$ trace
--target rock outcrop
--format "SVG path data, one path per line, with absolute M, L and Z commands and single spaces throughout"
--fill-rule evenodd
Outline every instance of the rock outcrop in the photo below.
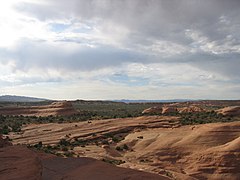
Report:
M 177 109 L 179 113 L 190 113 L 199 112 L 203 112 L 204 110 L 205 109 L 195 106 L 188 106 L 190 107 L 185 107 L 179 108 Z
M 66 116 L 76 114 L 78 113 L 73 107 L 71 102 L 67 101 L 61 101 L 57 102 L 53 102 L 53 103 L 49 105 L 39 106 L 32 106 L 26 107 L 28 106 L 18 107 L 12 107 L 0 108 L 0 114 L 5 115 L 14 115 L 33 116 L 40 116 L 44 117 L 52 115 L 53 116 L 58 116 L 56 115 L 62 116 Z
M 122 180 L 126 179 L 135 180 L 166 180 L 170 178 L 159 175 L 136 170 L 118 167 L 95 159 L 83 157 L 77 158 L 63 158 L 52 155 L 47 154 L 33 151 L 23 146 L 8 146 L 0 149 L 0 157 L 1 161 L 0 166 L 0 179 L 9 180 L 15 179 L 18 180 L 26 179 L 29 180 L 52 179 L 56 180 L 65 179 L 77 180 L 82 179 L 88 179 L 92 180 L 96 179 L 101 180 L 113 180 L 111 179 Z
M 141 113 L 144 114 L 151 114 L 158 113 L 162 113 L 162 107 L 157 106 L 153 106 L 155 107 L 151 107 L 146 109 Z
M 157 106 L 151 107 L 147 109 L 146 109 L 141 113 L 144 114 L 152 114 L 157 113 L 161 114 L 176 113 L 190 113 L 201 112 L 205 111 L 204 109 L 197 106 L 193 106 L 179 107 L 171 105 L 162 107 Z
M 164 107 L 162 109 L 162 114 L 174 113 L 178 112 L 176 107 L 168 106 Z
M 228 106 L 230 107 L 226 107 L 215 111 L 219 114 L 221 114 L 225 116 L 240 116 L 240 106 Z

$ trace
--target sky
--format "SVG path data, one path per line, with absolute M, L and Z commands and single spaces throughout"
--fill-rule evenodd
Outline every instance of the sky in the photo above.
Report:
M 147 99 L 151 100 L 168 99 L 240 99 L 240 0 L 234 0 L 134 0 L 8 0 L 0 2 L 0 96 L 5 94 L 40 97 L 54 99 L 98 99 L 102 100 L 125 99 Z

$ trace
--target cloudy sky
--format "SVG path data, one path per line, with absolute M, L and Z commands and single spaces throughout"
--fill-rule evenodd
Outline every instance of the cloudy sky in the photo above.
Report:
M 240 0 L 234 0 L 115 0 L 8 0 L 0 2 L 0 95 L 11 94 L 41 97 L 55 99 L 173 99 L 177 98 L 182 99 L 186 98 L 197 99 L 240 99 Z

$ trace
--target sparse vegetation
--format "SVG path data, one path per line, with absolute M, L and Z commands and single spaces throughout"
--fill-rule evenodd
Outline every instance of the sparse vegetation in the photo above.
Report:
M 153 103 L 140 103 L 130 104 L 110 102 L 95 101 L 91 102 L 85 101 L 78 101 L 73 103 L 76 110 L 78 110 L 79 114 L 68 116 L 52 116 L 44 117 L 30 116 L 32 117 L 18 116 L 0 115 L 0 133 L 6 135 L 11 132 L 15 132 L 17 133 L 21 131 L 21 127 L 27 124 L 32 123 L 40 124 L 43 123 L 59 123 L 72 122 L 87 121 L 83 122 L 90 126 L 92 126 L 91 123 L 95 123 L 91 120 L 114 118 L 120 118 L 129 117 L 142 116 L 142 111 L 146 108 L 153 106 Z M 90 144 L 93 144 L 99 146 L 104 145 L 115 147 L 116 151 L 123 152 L 131 151 L 131 148 L 126 144 L 115 146 L 117 142 L 118 143 L 124 139 L 125 133 L 126 132 L 116 133 L 97 134 L 93 132 L 87 139 L 73 138 L 71 133 L 66 133 L 63 139 L 60 140 L 58 144 L 54 145 L 45 145 L 41 142 L 34 145 L 29 145 L 29 147 L 49 153 L 55 154 L 59 156 L 69 157 L 74 156 L 73 152 L 75 147 L 84 147 Z M 217 122 L 228 122 L 233 121 L 240 120 L 240 117 L 234 117 L 219 115 L 212 108 L 212 111 L 205 112 L 183 113 L 181 114 L 176 112 L 167 114 L 164 114 L 164 116 L 176 116 L 180 117 L 182 125 L 187 125 L 208 123 Z M 104 160 L 114 164 L 121 164 L 121 161 L 113 160 Z M 143 139 L 143 136 L 137 136 L 138 140 Z M 76 124 L 71 125 L 76 128 L 79 126 Z M 144 159 L 140 162 L 146 162 Z
M 71 143 L 65 139 L 61 139 L 59 143 L 61 146 L 67 146 L 71 145 Z
M 162 106 L 164 103 L 125 103 L 106 101 L 76 101 L 72 102 L 73 106 L 79 113 L 74 115 L 66 116 L 53 116 L 43 117 L 31 116 L 27 117 L 23 116 L 18 116 L 0 115 L 0 134 L 9 134 L 9 132 L 20 132 L 22 126 L 31 123 L 39 123 L 37 124 L 46 123 L 57 123 L 72 122 L 87 121 L 91 124 L 92 120 L 104 119 L 119 118 L 142 116 L 142 111 L 147 108 L 155 106 Z M 217 105 L 213 105 L 209 107 L 202 106 L 212 111 L 207 112 L 191 113 L 178 114 L 177 112 L 165 114 L 165 116 L 180 116 L 182 120 L 182 125 L 193 124 L 198 124 L 214 122 L 226 122 L 238 120 L 237 118 L 229 117 L 225 117 L 216 114 L 213 110 L 217 108 Z M 17 106 L 46 105 L 52 103 L 50 100 L 46 102 L 30 103 L 1 103 L 0 105 L 3 107 L 13 106 Z M 110 136 L 115 143 L 119 141 L 118 137 Z M 159 113 L 147 114 L 150 115 L 162 115 L 160 112 Z M 233 102 L 224 102 L 227 103 L 235 103 Z M 76 127 L 78 125 L 73 125 Z M 222 105 L 218 107 L 222 107 Z M 92 135 L 95 136 L 95 134 Z
M 139 162 L 144 163 L 154 162 L 152 160 L 146 159 L 140 159 Z
M 213 111 L 209 111 L 211 112 L 207 112 L 189 113 L 179 114 L 181 118 L 181 121 L 182 125 L 202 124 L 208 123 L 221 122 L 229 122 L 239 120 L 237 117 L 234 117 L 224 116 Z
M 102 119 L 119 118 L 134 117 L 141 116 L 144 109 L 154 106 L 157 103 L 124 103 L 120 102 L 102 101 L 77 101 L 73 103 L 73 105 L 75 109 L 80 111 L 81 116 L 85 116 L 86 119 Z M 162 105 L 162 102 L 157 104 Z
M 0 115 L 0 134 L 7 134 L 10 132 L 20 132 L 22 126 L 31 123 L 41 124 L 42 123 L 56 123 L 73 122 L 88 121 L 91 125 L 91 120 L 105 119 L 118 118 L 132 117 L 141 116 L 141 112 L 146 108 L 152 107 L 154 103 L 132 103 L 128 104 L 124 103 L 103 101 L 77 101 L 72 103 L 74 107 L 79 113 L 74 115 L 66 116 L 53 116 L 51 115 L 47 117 L 28 116 L 24 116 Z M 8 107 L 17 106 L 15 107 L 25 106 L 48 105 L 52 103 L 52 101 L 29 103 L 22 103 L 24 102 L 19 103 L 15 102 L 11 103 L 7 103 L 1 102 L 0 105 L 3 107 Z M 74 126 L 77 127 L 77 125 Z
M 74 148 L 69 148 L 69 147 L 71 143 L 68 143 L 70 142 L 64 140 L 60 140 L 59 144 L 51 146 L 52 145 L 43 145 L 43 143 L 41 141 L 38 143 L 34 145 L 28 145 L 28 148 L 32 148 L 37 150 L 40 151 L 44 151 L 45 153 L 49 153 L 54 154 L 58 156 L 69 157 L 73 157 L 74 155 L 74 154 L 71 150 Z
M 104 159 L 106 158 L 102 159 L 102 161 L 106 162 L 111 164 L 118 165 L 125 163 L 125 161 L 113 159 Z

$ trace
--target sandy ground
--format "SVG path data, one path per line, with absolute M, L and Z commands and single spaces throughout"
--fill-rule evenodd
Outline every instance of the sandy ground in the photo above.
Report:
M 99 159 L 105 158 L 125 161 L 126 162 L 118 166 L 166 175 L 174 179 L 240 179 L 240 122 L 221 123 L 217 123 L 189 126 L 179 126 L 179 119 L 175 117 L 153 116 L 137 118 L 116 119 L 108 120 L 101 120 L 89 122 L 54 124 L 29 125 L 23 128 L 23 132 L 19 134 L 12 134 L 13 144 L 34 144 L 40 141 L 44 144 L 53 144 L 58 142 L 63 138 L 70 140 L 74 138 L 86 139 L 90 140 L 94 138 L 100 138 L 105 134 L 110 133 L 116 135 L 120 134 L 124 136 L 124 139 L 118 143 L 110 142 L 110 145 L 100 145 L 90 144 L 83 147 L 75 147 L 73 150 L 77 155 Z M 123 146 L 125 143 L 129 148 L 121 151 L 116 150 L 116 146 Z

